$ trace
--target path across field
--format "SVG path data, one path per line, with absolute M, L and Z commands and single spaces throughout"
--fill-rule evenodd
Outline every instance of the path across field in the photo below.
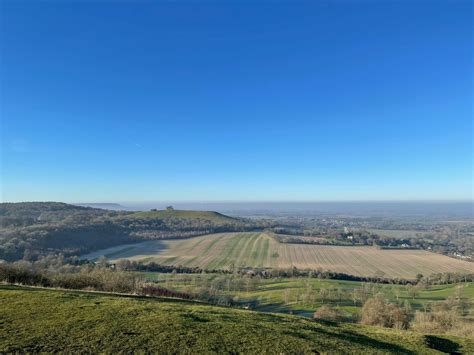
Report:
M 474 272 L 474 264 L 421 250 L 387 250 L 369 247 L 334 246 L 279 243 L 264 233 L 221 233 L 180 240 L 151 241 L 111 248 L 89 254 L 85 257 L 93 259 L 103 255 L 112 260 L 127 258 L 135 260 L 152 261 L 165 265 L 177 265 L 210 269 L 227 269 L 233 265 L 237 268 L 245 267 L 286 268 L 295 267 L 301 269 L 320 269 L 362 276 L 372 276 L 383 273 L 386 277 L 397 278 L 413 278 L 418 274 L 428 275 L 441 272 Z

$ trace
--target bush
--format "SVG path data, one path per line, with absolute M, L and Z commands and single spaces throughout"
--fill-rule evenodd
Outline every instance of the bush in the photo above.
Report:
M 461 297 L 461 290 L 459 287 L 456 291 L 457 295 L 454 295 L 442 302 L 437 302 L 429 304 L 426 312 L 417 311 L 411 325 L 413 329 L 424 332 L 443 334 L 448 334 L 470 338 L 474 338 L 474 324 L 463 319 L 461 315 L 466 315 L 469 310 L 469 299 L 465 299 Z
M 409 325 L 409 313 L 407 309 L 398 306 L 387 301 L 382 294 L 378 294 L 373 298 L 371 298 L 366 301 L 361 311 L 361 318 L 360 323 L 368 325 L 376 325 L 390 328 L 407 329 Z
M 448 311 L 426 312 L 416 311 L 414 319 L 411 324 L 411 327 L 415 330 L 428 333 L 444 333 L 450 330 L 455 326 L 457 326 L 459 319 L 455 311 Z
M 323 305 L 313 314 L 313 318 L 316 319 L 330 321 L 341 321 L 345 318 L 343 314 L 340 310 L 329 305 Z

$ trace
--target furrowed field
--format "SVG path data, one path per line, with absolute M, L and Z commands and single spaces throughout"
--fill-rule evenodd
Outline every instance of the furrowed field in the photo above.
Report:
M 267 314 L 170 299 L 151 299 L 143 297 L 110 295 L 86 292 L 47 290 L 6 286 L 0 286 L 0 353 L 29 352 L 149 352 L 166 354 L 187 353 L 245 353 L 250 354 L 281 353 L 307 353 L 422 354 L 434 354 L 442 352 L 457 352 L 470 353 L 474 350 L 472 341 L 452 336 L 438 336 L 419 333 L 340 323 L 313 321 L 295 316 Z
M 361 276 L 371 276 L 382 275 L 392 278 L 414 278 L 418 274 L 428 275 L 443 272 L 474 272 L 474 264 L 421 250 L 389 250 L 370 247 L 334 246 L 280 243 L 264 233 L 223 233 L 203 236 L 182 240 L 149 241 L 132 245 L 124 245 L 99 251 L 85 256 L 86 258 L 95 259 L 102 255 L 111 260 L 116 260 L 125 258 L 147 262 L 153 261 L 165 265 L 177 265 L 210 269 L 249 268 L 279 268 L 320 269 Z

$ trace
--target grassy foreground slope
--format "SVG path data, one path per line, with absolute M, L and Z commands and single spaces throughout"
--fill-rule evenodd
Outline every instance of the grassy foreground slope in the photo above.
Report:
M 455 351 L 469 353 L 474 351 L 474 344 L 465 339 L 428 336 L 416 333 L 342 324 L 317 323 L 300 317 L 268 314 L 219 307 L 176 300 L 162 300 L 67 291 L 46 290 L 1 286 L 0 291 L 0 352 L 31 351 L 37 352 L 76 351 L 89 352 L 106 351 L 110 352 L 147 351 L 165 353 L 227 352 L 240 353 L 388 353 L 437 353 L 437 349 L 451 352 Z

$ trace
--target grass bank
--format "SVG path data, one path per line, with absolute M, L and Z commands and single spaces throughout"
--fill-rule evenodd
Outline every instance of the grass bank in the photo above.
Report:
M 268 314 L 172 300 L 127 297 L 72 291 L 44 290 L 0 285 L 0 352 L 13 352 L 17 351 L 44 352 L 70 351 L 93 352 L 103 351 L 110 352 L 146 351 L 165 353 L 221 353 L 225 352 L 242 353 L 320 353 L 324 352 L 339 353 L 404 353 L 408 354 L 423 353 L 437 353 L 436 349 L 451 352 L 455 351 L 469 353 L 474 351 L 474 342 L 454 337 L 440 337 L 408 332 L 346 324 L 328 323 L 319 323 L 295 316 Z

